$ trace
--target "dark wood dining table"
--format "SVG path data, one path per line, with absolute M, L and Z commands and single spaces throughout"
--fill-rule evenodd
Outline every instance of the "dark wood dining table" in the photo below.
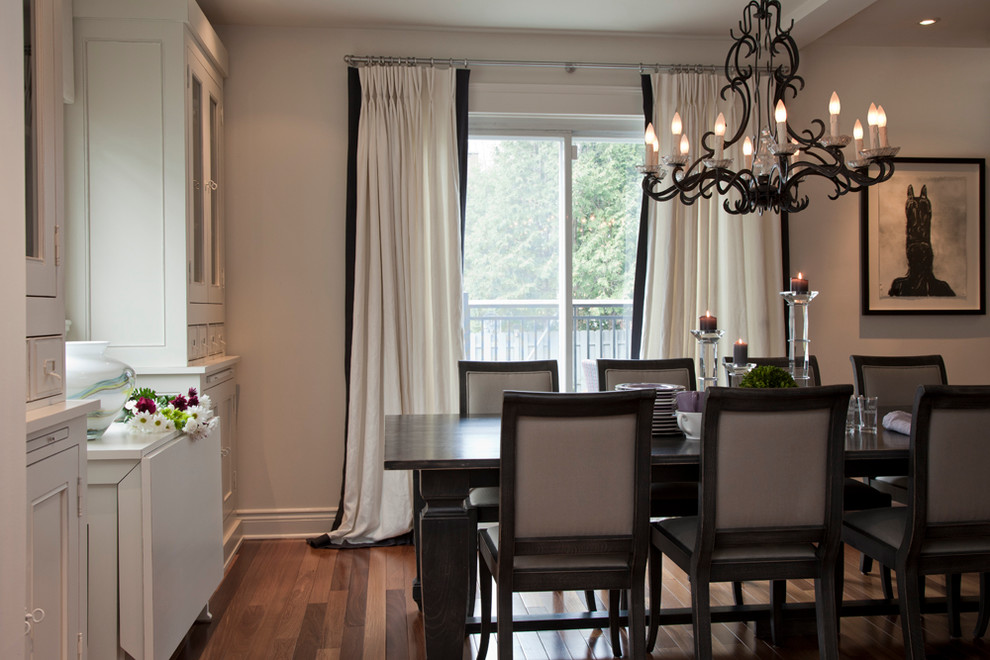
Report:
M 470 535 L 475 533 L 463 501 L 472 487 L 498 485 L 500 434 L 499 417 L 463 417 L 456 415 L 388 415 L 385 420 L 385 470 L 417 470 L 418 491 L 415 506 L 418 514 L 415 527 L 420 584 L 412 586 L 423 613 L 427 658 L 462 658 L 465 634 L 479 631 L 479 619 L 467 616 Z M 845 467 L 846 476 L 904 475 L 908 470 L 908 436 L 880 429 L 877 433 L 856 431 L 846 434 Z M 653 436 L 651 458 L 653 482 L 698 480 L 700 442 L 679 435 Z M 550 624 L 558 629 L 608 627 L 606 613 L 550 614 Z M 746 620 L 766 621 L 769 617 L 766 605 L 745 605 L 713 609 L 713 621 Z M 691 622 L 690 608 L 664 609 L 660 614 L 662 624 L 686 624 Z M 547 627 L 547 617 L 522 617 L 514 619 L 514 630 L 523 631 Z M 876 613 L 886 609 L 873 604 L 844 602 L 842 615 Z M 886 604 L 886 608 L 896 614 L 896 605 Z

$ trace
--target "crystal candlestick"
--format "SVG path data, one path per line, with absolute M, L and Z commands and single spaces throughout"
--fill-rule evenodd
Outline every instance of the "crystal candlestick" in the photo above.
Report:
M 725 363 L 726 380 L 729 387 L 738 387 L 745 376 L 758 365 L 754 363 L 737 364 L 733 363 Z
M 689 331 L 699 341 L 699 391 L 703 391 L 710 386 L 717 385 L 718 374 L 717 370 L 718 360 L 718 343 L 725 332 L 721 330 L 703 330 L 697 329 Z
M 818 295 L 817 291 L 798 293 L 791 291 L 781 291 L 780 295 L 788 305 L 788 352 L 789 370 L 797 385 L 801 387 L 810 385 L 810 347 L 808 317 L 808 309 L 811 301 Z

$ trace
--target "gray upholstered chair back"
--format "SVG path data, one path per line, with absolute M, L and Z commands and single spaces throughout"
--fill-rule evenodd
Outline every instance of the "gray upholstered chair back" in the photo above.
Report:
M 542 392 L 555 392 L 559 390 L 557 364 L 555 360 L 492 362 L 464 361 L 459 362 L 460 409 L 461 415 L 496 415 L 501 413 L 503 400 L 503 392 L 507 390 Z
M 718 446 L 716 498 L 716 528 L 751 528 L 825 524 L 825 514 L 828 448 L 830 429 L 830 412 L 828 408 L 790 411 L 784 410 L 754 412 L 726 411 L 719 417 L 718 435 L 726 440 Z
M 987 434 L 990 429 L 990 387 L 928 388 L 922 390 L 935 398 L 928 414 L 918 414 L 920 427 L 915 432 L 926 436 L 926 458 L 917 453 L 917 460 L 924 460 L 927 477 L 925 491 L 915 495 L 925 495 L 927 500 L 926 512 L 927 522 L 933 524 L 983 522 L 990 522 L 990 439 Z M 948 407 L 963 404 L 968 407 Z
M 943 360 L 939 355 L 917 356 L 866 356 L 852 355 L 851 359 L 856 378 L 857 392 L 867 396 L 877 396 L 881 407 L 909 408 L 913 405 L 918 386 L 946 384 L 946 373 Z
M 710 388 L 707 397 L 701 452 L 701 529 L 720 534 L 751 531 L 758 534 L 770 529 L 834 530 L 841 519 L 842 465 L 846 408 L 853 389 L 849 384 L 836 386 L 778 389 Z
M 618 360 L 602 359 L 598 360 L 598 368 L 599 376 L 598 383 L 600 391 L 610 391 L 615 389 L 616 385 L 624 383 L 665 383 L 685 386 L 688 390 L 696 389 L 694 362 L 689 358 L 674 358 L 672 359 L 642 360 Z
M 561 537 L 632 534 L 635 468 L 636 415 L 629 414 L 615 417 L 522 417 L 518 421 L 515 501 L 527 504 L 516 508 L 516 535 L 523 537 Z M 599 483 L 601 488 L 588 487 Z

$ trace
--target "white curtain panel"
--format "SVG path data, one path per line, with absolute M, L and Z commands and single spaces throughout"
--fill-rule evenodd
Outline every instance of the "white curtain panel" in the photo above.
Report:
M 357 150 L 357 219 L 353 341 L 350 365 L 349 416 L 342 519 L 339 528 L 329 534 L 333 542 L 372 543 L 408 532 L 412 525 L 411 472 L 383 470 L 385 414 L 457 412 L 457 360 L 462 353 L 461 314 L 459 187 L 455 111 L 455 71 L 429 68 L 372 66 L 360 69 L 362 101 Z
M 642 358 L 698 357 L 698 343 L 689 331 L 698 327 L 698 318 L 709 309 L 725 332 L 719 347 L 719 357 L 732 354 L 731 344 L 741 338 L 748 342 L 751 356 L 783 355 L 785 351 L 782 302 L 778 294 L 782 280 L 780 264 L 781 244 L 779 219 L 776 214 L 738 216 L 726 213 L 722 206 L 724 198 L 714 194 L 710 200 L 700 199 L 688 207 L 676 200 L 662 202 L 648 201 L 650 230 L 642 344 Z M 674 72 L 654 75 L 654 126 L 661 142 L 661 156 L 678 149 L 669 130 L 675 110 L 682 118 L 684 135 L 689 136 L 692 162 L 701 151 L 700 138 L 704 132 L 712 130 L 719 111 L 724 113 L 728 127 L 726 138 L 731 137 L 738 125 L 737 108 L 718 96 L 724 79 L 715 73 Z M 741 143 L 725 151 L 725 158 L 732 158 L 736 167 L 742 162 Z

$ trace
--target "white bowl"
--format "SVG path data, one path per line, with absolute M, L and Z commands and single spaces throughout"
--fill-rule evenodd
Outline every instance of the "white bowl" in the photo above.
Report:
M 678 426 L 688 439 L 695 440 L 700 439 L 703 412 L 690 412 L 678 411 L 676 412 Z

